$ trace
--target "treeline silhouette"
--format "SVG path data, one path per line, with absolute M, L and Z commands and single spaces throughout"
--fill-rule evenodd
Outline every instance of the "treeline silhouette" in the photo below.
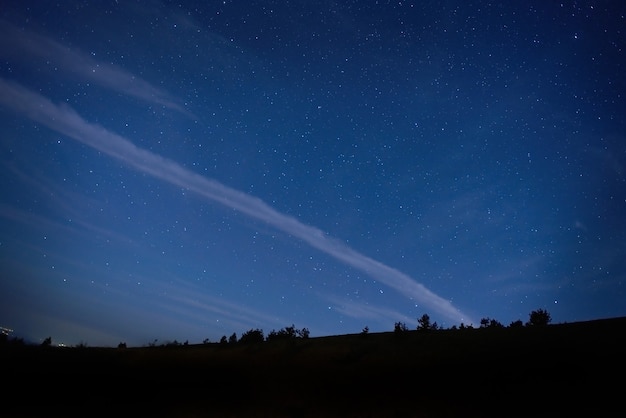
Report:
M 508 328 L 520 328 L 526 326 L 544 326 L 550 324 L 552 320 L 551 316 L 547 310 L 541 309 L 532 311 L 529 315 L 529 320 L 524 324 L 521 320 L 517 320 L 510 323 Z M 430 316 L 427 314 L 423 314 L 418 320 L 417 331 L 429 331 L 444 330 L 435 322 L 431 322 Z M 480 320 L 480 324 L 479 328 L 506 328 L 501 322 L 491 318 L 485 317 Z M 394 326 L 394 333 L 400 334 L 409 330 L 405 323 L 401 322 L 396 322 Z M 473 325 L 464 325 L 462 322 L 459 327 L 453 325 L 450 330 L 474 329 Z M 362 334 L 367 334 L 369 328 L 365 327 L 362 332 Z
M 70 349 L 52 347 L 52 337 L 31 346 L 4 334 L 0 350 L 3 366 L 0 376 L 9 383 L 3 390 L 4 405 L 0 409 L 1 417 L 50 416 L 61 410 L 65 416 L 93 416 L 94 410 L 102 416 L 148 416 L 152 418 L 179 416 L 365 417 L 384 416 L 411 417 L 448 417 L 611 416 L 622 407 L 620 397 L 615 395 L 621 377 L 626 370 L 626 339 L 626 317 L 549 325 L 553 319 L 545 309 L 530 312 L 527 322 L 515 321 L 506 326 L 491 318 L 483 318 L 474 325 L 460 325 L 445 329 L 434 322 L 426 313 L 409 325 L 398 322 L 384 332 L 371 332 L 367 326 L 360 332 L 311 338 L 307 329 L 292 325 L 265 333 L 258 327 L 214 341 L 195 344 L 172 342 L 160 344 L 156 341 L 138 348 L 90 347 L 82 344 Z M 13 402 L 26 395 L 34 402 Z
M 235 331 L 228 337 L 224 334 L 219 341 L 219 345 L 224 346 L 241 345 L 284 340 L 308 339 L 310 335 L 309 328 L 303 328 L 299 329 L 294 324 L 277 330 L 273 329 L 266 336 L 261 328 L 252 328 L 242 333 L 239 338 Z M 553 322 L 550 313 L 544 309 L 538 309 L 530 312 L 528 321 L 525 323 L 520 320 L 513 321 L 507 327 L 511 328 L 545 326 Z M 435 322 L 431 322 L 429 314 L 423 314 L 417 321 L 417 326 L 415 330 L 420 332 L 446 330 Z M 479 328 L 484 329 L 508 328 L 495 319 L 485 317 L 480 320 Z M 182 343 L 176 340 L 168 341 L 158 344 L 158 340 L 156 339 L 146 345 L 150 347 L 176 347 L 189 345 L 188 339 Z M 22 338 L 9 338 L 8 333 L 1 333 L 0 338 L 0 345 L 27 345 Z M 393 331 L 395 335 L 401 335 L 411 330 L 404 322 L 395 322 Z M 447 330 L 467 330 L 474 329 L 474 325 L 461 323 L 458 327 L 454 325 Z M 40 345 L 46 347 L 52 346 L 52 337 L 46 337 Z M 365 326 L 359 335 L 365 336 L 369 334 L 369 327 Z M 128 348 L 126 342 L 119 342 L 118 349 Z M 86 348 L 88 343 L 80 342 L 75 348 Z M 203 341 L 203 344 L 212 344 L 208 338 Z

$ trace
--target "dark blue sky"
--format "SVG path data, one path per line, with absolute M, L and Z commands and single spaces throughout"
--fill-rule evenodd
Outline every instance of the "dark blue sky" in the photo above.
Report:
M 443 327 L 475 324 L 487 316 L 507 325 L 542 307 L 556 323 L 626 316 L 626 143 L 624 62 L 626 6 L 619 2 L 486 2 L 460 1 L 426 2 L 230 2 L 92 1 L 78 4 L 4 1 L 0 20 L 0 325 L 33 342 L 51 336 L 54 343 L 115 346 L 122 341 L 134 346 L 175 340 L 196 343 L 260 327 L 267 333 L 290 325 L 311 330 L 311 336 L 392 330 L 398 320 L 413 329 L 424 312 Z

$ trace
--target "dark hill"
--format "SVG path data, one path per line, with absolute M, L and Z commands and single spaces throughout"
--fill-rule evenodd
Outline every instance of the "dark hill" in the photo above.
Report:
M 2 345 L 5 410 L 0 416 L 114 416 L 177 417 L 233 416 L 296 417 L 461 417 L 614 416 L 614 412 L 623 409 L 621 395 L 624 391 L 626 317 L 593 321 L 533 327 L 394 332 L 283 340 L 225 346 L 217 344 L 117 349 L 107 348 L 63 348 Z

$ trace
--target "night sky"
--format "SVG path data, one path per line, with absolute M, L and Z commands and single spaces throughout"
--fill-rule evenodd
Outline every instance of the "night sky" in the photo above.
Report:
M 311 337 L 351 333 L 392 331 L 397 321 L 413 329 L 424 312 L 441 327 L 478 324 L 486 316 L 507 325 L 516 320 L 528 321 L 531 310 L 546 309 L 556 323 L 626 316 L 626 18 L 626 3 L 618 1 L 356 1 L 106 1 L 62 2 L 4 1 L 0 12 L 0 325 L 33 343 L 51 336 L 53 344 L 100 346 L 143 346 L 155 341 L 200 343 L 259 328 L 266 333 L 288 326 L 309 329 Z

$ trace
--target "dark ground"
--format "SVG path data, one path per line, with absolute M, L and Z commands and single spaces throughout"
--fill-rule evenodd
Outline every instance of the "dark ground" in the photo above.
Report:
M 1 349 L 4 385 L 0 417 L 91 417 L 95 416 L 164 417 L 521 417 L 619 416 L 624 411 L 626 348 L 626 318 L 513 329 L 442 330 L 438 331 L 339 336 L 267 342 L 223 347 L 216 344 L 169 347 L 115 348 L 63 348 L 4 345 Z

